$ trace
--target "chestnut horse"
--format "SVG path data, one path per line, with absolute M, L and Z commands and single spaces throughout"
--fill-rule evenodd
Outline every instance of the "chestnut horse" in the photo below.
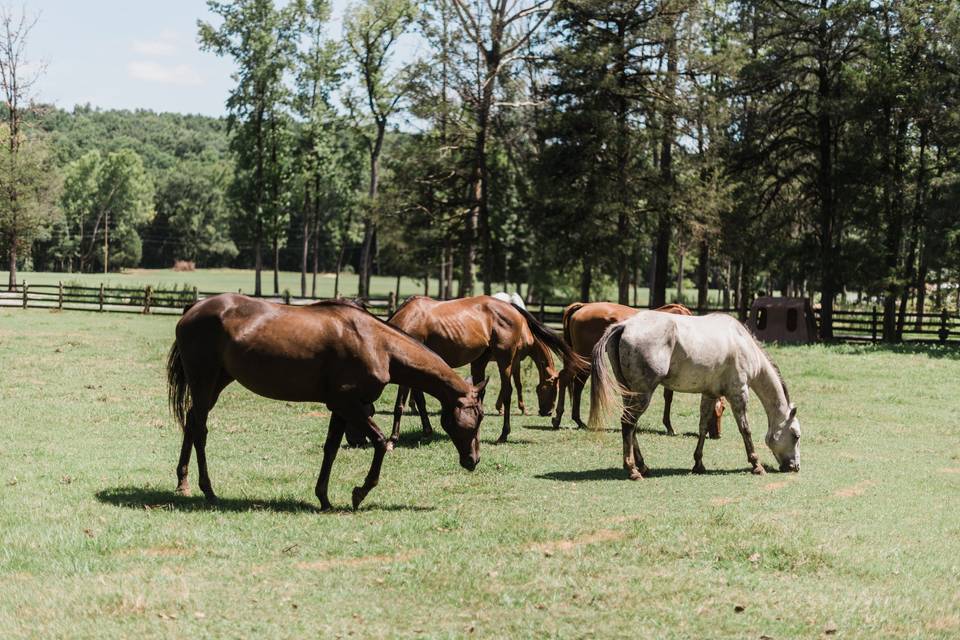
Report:
M 470 364 L 473 381 L 484 380 L 486 366 L 491 359 L 496 362 L 500 375 L 501 389 L 497 404 L 507 408 L 503 415 L 503 430 L 497 442 L 506 442 L 510 430 L 511 378 L 521 355 L 529 354 L 538 366 L 540 379 L 537 389 L 541 415 L 550 415 L 556 398 L 558 374 L 553 367 L 550 350 L 570 361 L 572 369 L 581 360 L 558 336 L 535 319 L 530 313 L 516 305 L 488 296 L 482 296 L 446 301 L 438 301 L 422 296 L 414 296 L 405 301 L 390 318 L 389 322 L 425 344 L 453 368 Z M 392 439 L 395 443 L 399 437 L 400 421 L 408 391 L 401 385 L 395 406 Z M 425 434 L 432 433 L 422 395 L 414 389 L 413 396 Z
M 315 492 L 324 510 L 331 508 L 327 493 L 330 471 L 345 432 L 372 440 L 374 447 L 373 461 L 363 485 L 353 489 L 352 504 L 355 509 L 377 483 L 388 442 L 373 420 L 373 404 L 389 382 L 434 395 L 442 405 L 441 424 L 459 452 L 461 466 L 472 471 L 479 461 L 478 429 L 483 416 L 480 395 L 484 386 L 473 387 L 458 376 L 441 358 L 418 342 L 349 301 L 332 300 L 301 307 L 285 306 L 236 294 L 220 294 L 190 306 L 176 326 L 176 339 L 170 351 L 167 366 L 170 405 L 184 435 L 177 471 L 179 493 L 189 495 L 188 469 L 192 446 L 196 450 L 200 487 L 209 502 L 216 500 L 207 471 L 205 453 L 207 417 L 225 386 L 235 380 L 256 394 L 276 400 L 325 403 L 332 414 Z
M 609 326 L 637 314 L 638 309 L 613 303 L 601 302 L 592 303 L 574 303 L 565 308 L 562 319 L 564 339 L 577 354 L 589 362 L 594 347 Z M 580 417 L 580 402 L 583 389 L 590 372 L 589 368 L 578 374 L 576 367 L 569 367 L 565 364 L 560 374 L 559 385 L 559 397 L 556 411 L 553 421 L 554 428 L 559 428 L 564 408 L 565 390 L 570 387 L 573 419 L 579 429 L 585 427 Z M 712 439 L 720 438 L 721 429 L 721 417 L 725 408 L 722 399 L 718 399 L 714 408 L 714 415 L 710 422 L 709 434 Z M 673 390 L 664 388 L 664 407 L 662 421 L 669 435 L 675 435 L 670 416 L 673 396 Z M 685 306 L 678 304 L 669 304 L 655 310 L 662 312 L 692 317 L 692 312 Z

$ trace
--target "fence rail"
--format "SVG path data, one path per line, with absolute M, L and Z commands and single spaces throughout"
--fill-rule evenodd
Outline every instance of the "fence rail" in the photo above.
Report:
M 108 287 L 102 284 L 94 287 L 60 283 L 56 284 L 31 284 L 24 282 L 15 286 L 13 290 L 0 292 L 0 308 L 10 307 L 130 313 L 179 315 L 187 305 L 224 292 L 199 291 L 195 286 L 192 290 L 155 290 L 150 286 L 139 288 Z M 913 343 L 934 343 L 960 345 L 960 316 L 943 311 L 933 313 L 906 313 L 902 341 Z M 834 340 L 842 342 L 880 342 L 883 334 L 883 316 L 876 306 L 867 311 L 849 310 L 833 310 Z M 555 300 L 531 302 L 528 309 L 543 322 L 554 329 L 561 328 L 563 310 L 570 302 Z M 368 298 L 365 303 L 370 312 L 384 318 L 396 309 L 398 302 L 393 292 L 386 296 Z M 262 296 L 263 299 L 294 305 L 305 305 L 317 302 L 318 298 L 296 296 L 285 290 L 281 295 Z M 711 308 L 706 311 L 738 315 L 738 310 L 730 308 Z M 816 320 L 820 323 L 820 309 L 815 309 Z

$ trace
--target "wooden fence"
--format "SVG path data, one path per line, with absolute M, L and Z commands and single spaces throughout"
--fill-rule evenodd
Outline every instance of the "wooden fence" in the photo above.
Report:
M 136 289 L 101 286 L 91 287 L 68 284 L 29 284 L 25 282 L 16 286 L 14 291 L 0 292 L 0 307 L 41 308 L 50 309 L 180 315 L 186 306 L 204 298 L 222 293 L 193 290 L 155 290 L 149 286 Z M 903 336 L 903 342 L 960 345 L 960 317 L 945 311 L 919 316 L 915 313 L 907 313 Z M 834 335 L 836 341 L 876 343 L 882 340 L 882 313 L 875 306 L 871 311 L 834 310 Z M 560 330 L 563 310 L 569 301 L 540 301 L 529 304 L 528 309 L 550 327 Z M 397 306 L 395 295 L 391 292 L 388 296 L 368 298 L 366 305 L 371 312 L 381 317 L 389 316 Z M 278 296 L 263 296 L 264 299 L 295 305 L 305 305 L 317 302 L 316 298 L 295 296 L 286 291 Z M 713 308 L 707 311 L 736 315 L 738 310 Z M 820 311 L 816 309 L 818 323 Z

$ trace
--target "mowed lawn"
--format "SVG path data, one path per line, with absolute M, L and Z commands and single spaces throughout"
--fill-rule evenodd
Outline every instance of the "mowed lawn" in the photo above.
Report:
M 324 407 L 267 401 L 232 384 L 211 415 L 208 454 L 212 480 L 222 502 L 218 508 L 172 494 L 180 435 L 167 410 L 163 367 L 176 319 L 91 313 L 8 310 L 0 312 L 0 637 L 490 637 L 637 638 L 957 637 L 960 633 L 960 353 L 844 346 L 770 349 L 784 373 L 803 424 L 802 473 L 750 476 L 736 425 L 725 416 L 723 438 L 706 444 L 707 476 L 690 475 L 698 399 L 678 394 L 673 411 L 679 437 L 662 436 L 660 397 L 642 419 L 640 441 L 653 476 L 637 483 L 623 479 L 619 429 L 594 432 L 549 429 L 549 418 L 515 416 L 510 444 L 493 446 L 501 424 L 492 407 L 497 388 L 488 393 L 480 466 L 472 474 L 460 468 L 450 441 L 419 442 L 417 416 L 404 416 L 404 443 L 385 460 L 382 480 L 357 513 L 348 510 L 351 487 L 361 482 L 370 462 L 370 450 L 342 450 L 333 471 L 330 496 L 339 510 L 319 514 L 313 494 L 328 417 Z M 755 400 L 750 413 L 763 462 L 774 464 L 763 442 L 766 419 Z M 378 405 L 381 428 L 388 429 L 395 389 L 390 386 Z M 527 369 L 527 402 L 534 406 L 532 370 Z

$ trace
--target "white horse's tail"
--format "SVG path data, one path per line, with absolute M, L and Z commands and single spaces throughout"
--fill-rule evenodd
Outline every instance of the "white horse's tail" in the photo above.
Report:
M 590 429 L 601 429 L 611 416 L 622 412 L 623 408 L 622 396 L 632 393 L 625 387 L 619 363 L 619 350 L 620 340 L 625 326 L 622 321 L 609 327 L 595 346 L 592 353 L 591 388 L 591 404 L 588 425 Z M 604 358 L 611 342 L 615 356 L 610 358 L 610 371 L 606 365 Z

